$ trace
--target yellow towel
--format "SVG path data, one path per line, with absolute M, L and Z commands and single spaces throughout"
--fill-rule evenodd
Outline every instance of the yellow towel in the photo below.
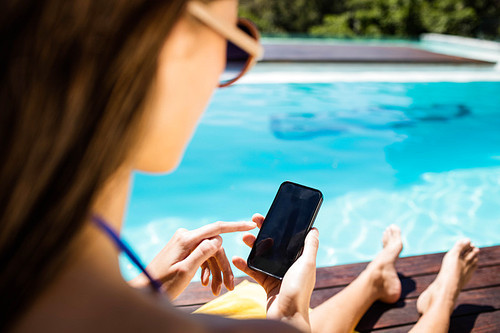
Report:
M 266 319 L 266 306 L 267 296 L 265 291 L 260 285 L 244 280 L 231 291 L 205 304 L 192 313 L 200 313 L 223 316 L 235 319 Z M 355 330 L 353 333 L 357 333 Z
M 231 291 L 205 304 L 192 313 L 202 313 L 215 315 L 219 315 L 231 318 L 238 319 L 266 318 L 266 302 L 267 298 L 265 290 L 260 285 L 244 280 Z

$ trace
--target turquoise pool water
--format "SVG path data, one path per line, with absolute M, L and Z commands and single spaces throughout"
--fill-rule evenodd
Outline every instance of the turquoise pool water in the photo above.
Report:
M 346 82 L 342 83 L 315 83 L 243 84 L 217 91 L 178 170 L 169 175 L 159 176 L 136 174 L 123 234 L 145 262 L 149 262 L 179 227 L 191 229 L 219 220 L 231 221 L 249 219 L 254 212 L 266 213 L 280 183 L 288 180 L 319 188 L 326 199 L 315 223 L 320 232 L 320 247 L 317 264 L 323 266 L 371 260 L 381 247 L 380 238 L 385 227 L 394 222 L 402 228 L 405 242 L 404 256 L 448 250 L 459 237 L 469 236 L 479 247 L 500 244 L 500 82 L 417 82 L 411 83 L 385 82 Z M 242 243 L 240 234 L 222 236 L 227 254 L 246 257 L 250 250 Z M 123 273 L 128 279 L 136 272 L 126 261 L 121 260 Z

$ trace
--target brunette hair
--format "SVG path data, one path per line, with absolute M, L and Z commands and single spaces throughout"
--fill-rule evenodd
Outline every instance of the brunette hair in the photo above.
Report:
M 70 255 L 70 245 L 87 219 L 94 197 L 103 184 L 125 160 L 138 135 L 145 101 L 157 72 L 157 59 L 168 33 L 183 12 L 187 0 L 17 0 L 7 0 L 0 3 L 1 70 L 0 103 L 0 310 L 0 332 L 12 325 L 46 285 L 54 279 Z

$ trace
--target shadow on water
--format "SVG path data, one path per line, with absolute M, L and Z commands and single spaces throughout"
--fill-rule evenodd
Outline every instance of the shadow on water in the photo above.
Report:
M 332 114 L 319 115 L 314 113 L 287 113 L 283 114 L 276 114 L 271 116 L 270 123 L 271 130 L 276 138 L 284 140 L 305 140 L 314 138 L 320 136 L 336 136 L 341 134 L 348 130 L 348 127 L 342 125 L 335 121 L 336 117 Z
M 399 184 L 406 184 L 419 181 L 423 173 L 432 172 L 442 172 L 460 169 L 496 166 L 500 165 L 500 117 L 496 112 L 484 115 L 475 114 L 466 103 L 434 103 L 428 104 L 415 104 L 408 106 L 381 105 L 375 108 L 363 110 L 341 110 L 337 112 L 309 113 L 283 113 L 271 115 L 270 128 L 275 137 L 282 140 L 310 140 L 320 137 L 328 137 L 332 140 L 339 140 L 343 138 L 351 138 L 355 140 L 372 137 L 376 139 L 390 132 L 396 135 L 398 139 L 388 143 L 384 150 L 386 162 L 396 171 L 396 179 Z
M 298 113 L 284 113 L 272 115 L 270 119 L 270 129 L 276 138 L 286 140 L 298 140 L 311 139 L 320 136 L 337 136 L 360 128 L 380 130 L 384 130 L 396 128 L 414 127 L 424 122 L 444 122 L 468 116 L 471 114 L 471 110 L 466 105 L 460 104 L 434 104 L 426 106 L 422 106 L 400 107 L 388 105 L 381 106 L 366 111 L 371 114 L 377 117 L 370 117 L 362 111 L 362 119 L 343 117 L 339 117 L 337 113 L 330 112 L 324 113 L 314 113 L 310 112 Z M 350 112 L 355 115 L 360 115 L 360 112 Z
M 471 115 L 471 111 L 469 107 L 463 104 L 434 104 L 427 106 L 413 106 L 409 108 L 405 108 L 390 106 L 386 106 L 380 107 L 385 111 L 401 112 L 408 117 L 405 121 L 393 122 L 388 124 L 389 127 L 396 128 L 400 128 L 416 126 L 420 123 L 431 122 L 445 122 Z
M 385 150 L 386 160 L 396 172 L 396 177 L 400 184 L 412 183 L 419 180 L 424 173 L 433 172 L 437 173 L 460 169 L 488 167 L 500 165 L 498 157 L 500 153 L 500 118 L 498 114 L 482 115 L 475 114 L 465 105 L 459 104 L 454 106 L 454 112 L 450 113 L 450 106 L 434 105 L 436 113 L 425 113 L 423 109 L 413 114 L 413 124 L 397 123 L 393 124 L 394 131 L 405 139 L 387 146 Z

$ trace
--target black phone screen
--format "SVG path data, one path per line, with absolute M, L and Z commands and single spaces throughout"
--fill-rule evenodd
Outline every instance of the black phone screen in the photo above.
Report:
M 260 230 L 247 261 L 250 268 L 260 271 L 275 277 L 282 278 L 286 272 L 299 256 L 303 249 L 305 238 L 313 223 L 322 201 L 322 195 L 320 191 L 301 185 L 290 182 L 284 182 L 280 187 Z

